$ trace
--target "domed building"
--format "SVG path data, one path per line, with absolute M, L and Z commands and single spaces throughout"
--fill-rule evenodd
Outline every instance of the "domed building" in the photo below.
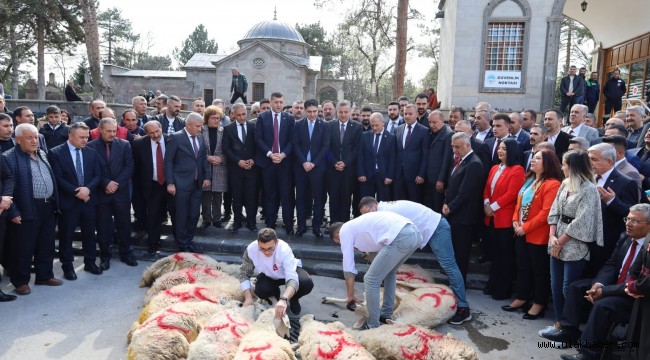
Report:
M 167 95 L 175 94 L 181 97 L 188 106 L 193 98 L 202 97 L 209 103 L 216 98 L 230 101 L 231 69 L 236 67 L 248 80 L 247 98 L 250 103 L 269 97 L 273 91 L 283 92 L 287 104 L 300 100 L 315 98 L 320 101 L 327 99 L 336 100 L 343 100 L 343 79 L 320 79 L 321 56 L 309 56 L 309 46 L 298 31 L 289 24 L 274 19 L 260 22 L 248 30 L 238 42 L 239 50 L 228 55 L 197 53 L 182 67 L 182 71 L 165 71 L 131 70 L 108 64 L 104 64 L 104 78 L 113 89 L 116 96 L 115 101 L 130 103 L 130 98 L 120 99 L 118 94 L 137 94 L 142 89 L 159 89 Z

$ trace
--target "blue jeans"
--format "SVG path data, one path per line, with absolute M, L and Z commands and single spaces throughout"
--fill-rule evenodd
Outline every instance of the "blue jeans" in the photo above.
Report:
M 392 316 L 395 299 L 396 281 L 396 274 L 398 267 L 404 263 L 418 247 L 421 242 L 421 236 L 416 227 L 412 224 L 407 224 L 401 230 L 394 240 L 390 244 L 383 247 L 378 253 L 364 277 L 365 296 L 368 310 L 368 318 L 367 323 L 370 328 L 378 327 L 380 324 L 379 320 L 380 312 L 380 287 L 383 280 L 384 285 L 384 290 L 383 303 L 381 309 L 381 315 L 388 318 Z
M 575 281 L 581 278 L 587 262 L 585 259 L 574 261 L 565 261 L 550 257 L 550 270 L 552 299 L 556 320 L 556 322 L 559 322 L 561 318 L 566 295 L 570 284 Z
M 466 293 L 464 281 L 461 273 L 456 262 L 452 243 L 450 226 L 445 218 L 441 218 L 437 228 L 430 238 L 428 244 L 436 257 L 443 271 L 447 274 L 450 286 L 458 302 L 458 307 L 469 307 L 466 298 Z

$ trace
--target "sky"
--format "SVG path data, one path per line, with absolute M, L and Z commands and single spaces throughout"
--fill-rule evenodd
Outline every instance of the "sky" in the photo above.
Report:
M 332 33 L 344 15 L 347 8 L 353 7 L 359 0 L 330 0 L 321 8 L 314 7 L 313 0 L 274 0 L 216 1 L 192 0 L 156 2 L 144 1 L 100 0 L 99 9 L 103 10 L 114 7 L 120 8 L 124 17 L 130 19 L 135 33 L 139 33 L 144 37 L 149 34 L 153 45 L 149 52 L 153 55 L 168 55 L 173 58 L 172 53 L 175 47 L 181 47 L 182 43 L 200 23 L 207 28 L 209 37 L 215 39 L 218 45 L 220 54 L 229 54 L 240 48 L 236 44 L 252 26 L 262 21 L 273 19 L 274 9 L 277 9 L 277 20 L 293 25 L 298 24 L 311 24 L 319 21 L 328 33 Z M 417 52 L 411 51 L 407 61 L 407 76 L 417 84 L 430 68 L 432 60 L 417 57 Z M 432 21 L 437 8 L 433 0 L 410 0 L 410 6 L 423 13 L 428 21 Z M 66 60 L 67 78 L 73 73 L 86 48 L 82 46 L 78 50 L 79 56 Z M 55 72 L 57 81 L 61 82 L 62 73 L 50 60 L 47 72 Z M 409 35 L 416 39 L 420 37 L 420 31 L 409 21 Z M 394 59 L 394 51 L 391 51 L 390 60 Z

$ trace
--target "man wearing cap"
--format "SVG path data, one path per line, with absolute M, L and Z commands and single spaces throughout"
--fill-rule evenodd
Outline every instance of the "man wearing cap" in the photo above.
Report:
M 230 90 L 231 100 L 231 104 L 234 104 L 237 99 L 241 97 L 244 104 L 246 104 L 247 100 L 246 96 L 248 83 L 245 75 L 241 74 L 236 67 L 231 68 L 232 76 L 232 81 Z

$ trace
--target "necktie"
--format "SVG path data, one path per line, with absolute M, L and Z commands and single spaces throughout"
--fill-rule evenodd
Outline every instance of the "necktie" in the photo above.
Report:
M 198 145 L 196 140 L 196 136 L 192 136 L 192 139 L 195 156 L 198 159 L 199 150 Z M 198 178 L 198 162 L 197 165 L 195 168 L 195 176 L 194 180 L 196 181 Z
M 76 152 L 75 169 L 78 182 L 78 186 L 84 186 L 84 178 L 82 165 L 81 160 L 81 154 L 80 149 L 76 148 L 75 150 Z
M 346 128 L 344 123 L 341 123 L 340 128 L 340 141 L 341 145 L 343 143 L 343 139 L 345 134 L 345 130 Z
M 309 121 L 308 123 L 309 137 L 311 141 L 313 131 L 314 123 L 311 121 Z
M 407 129 L 408 128 L 404 143 L 404 147 L 406 147 L 410 138 L 411 134 L 411 125 L 408 125 Z
M 398 124 L 394 121 L 391 121 L 391 127 L 390 132 L 393 134 L 395 134 L 396 129 L 397 125 Z
M 502 141 L 501 139 L 498 139 L 496 143 L 496 146 L 493 153 L 493 163 L 496 164 L 500 163 L 500 161 L 497 153 L 499 148 Z
M 373 148 L 374 149 L 374 153 L 376 154 L 378 153 L 379 143 L 380 138 L 381 134 L 376 134 L 375 136 Z
M 272 152 L 275 153 L 279 153 L 279 124 L 277 116 L 277 113 L 275 113 L 274 116 L 273 133 L 273 137 Z
M 574 133 L 573 129 L 570 129 L 568 134 L 571 135 L 575 134 Z
M 111 156 L 111 152 L 110 143 L 105 143 L 105 148 L 107 160 L 110 161 Z
M 596 179 L 595 177 L 597 184 L 602 178 L 602 176 L 600 175 L 596 175 Z
M 311 141 L 313 132 L 313 128 L 314 124 L 313 121 L 309 121 L 308 119 L 308 128 L 310 143 Z M 311 152 L 309 149 L 308 152 L 306 159 L 309 162 L 311 162 Z M 311 147 L 311 142 L 310 144 L 310 149 Z
M 245 123 L 242 123 L 240 124 L 241 128 L 241 140 L 243 144 L 245 142 L 246 134 Z
M 161 186 L 165 182 L 164 169 L 164 165 L 162 149 L 160 142 L 160 141 L 157 142 L 156 157 L 156 173 L 157 181 Z
M 617 281 L 617 284 L 620 284 L 624 282 L 627 276 L 630 267 L 635 256 L 637 245 L 637 241 L 633 240 L 630 249 L 628 256 L 621 270 L 621 272 Z
M 452 172 L 453 173 L 455 172 L 459 165 L 461 161 L 461 157 L 457 156 L 459 155 L 454 155 L 454 166 Z

